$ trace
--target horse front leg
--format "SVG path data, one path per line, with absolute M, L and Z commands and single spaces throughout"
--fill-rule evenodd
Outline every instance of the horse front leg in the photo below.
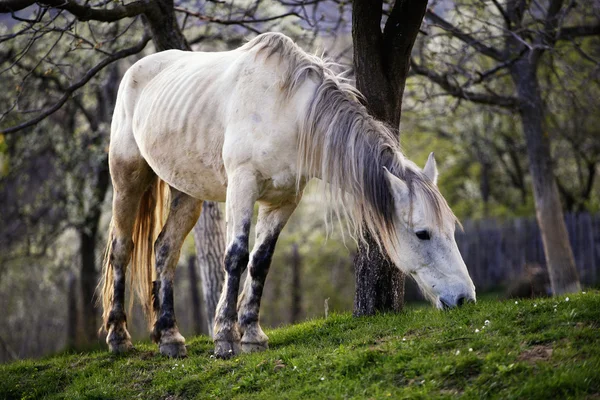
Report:
M 221 358 L 227 358 L 240 353 L 240 332 L 237 323 L 237 302 L 240 279 L 241 275 L 247 266 L 249 258 L 248 241 L 254 204 L 258 195 L 256 178 L 252 172 L 247 170 L 239 170 L 231 174 L 228 184 L 226 209 L 227 229 L 227 247 L 224 259 L 225 280 L 220 299 L 217 306 L 214 324 L 214 330 L 215 356 Z
M 202 201 L 171 188 L 172 199 L 169 214 L 165 225 L 155 243 L 156 267 L 158 280 L 154 282 L 154 309 L 158 317 L 155 323 L 152 333 L 152 339 L 159 344 L 159 349 L 161 353 L 170 357 L 185 357 L 187 353 L 185 346 L 185 339 L 179 332 L 175 318 L 173 284 L 175 272 L 181 249 L 185 238 L 191 230 L 200 215 L 202 205 Z
M 278 237 L 298 203 L 294 202 L 274 208 L 264 205 L 260 207 L 256 230 L 256 242 L 250 259 L 249 270 L 238 306 L 239 322 L 240 328 L 243 334 L 241 341 L 242 352 L 262 351 L 268 348 L 268 338 L 259 325 L 259 313 L 264 284 L 268 273 Z

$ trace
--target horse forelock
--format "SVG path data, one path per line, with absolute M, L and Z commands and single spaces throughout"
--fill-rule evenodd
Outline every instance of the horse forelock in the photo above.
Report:
M 431 218 L 431 224 L 435 226 L 456 222 L 454 215 L 436 186 L 415 166 L 404 157 L 400 149 L 397 131 L 370 116 L 359 100 L 363 96 L 349 82 L 344 73 L 333 73 L 334 64 L 305 52 L 289 38 L 282 34 L 270 33 L 258 36 L 244 46 L 247 50 L 255 49 L 258 54 L 264 53 L 267 58 L 277 55 L 286 66 L 282 75 L 282 87 L 288 96 L 293 95 L 313 71 L 319 83 L 300 121 L 300 129 L 298 159 L 298 171 L 306 171 L 306 178 L 318 177 L 329 183 L 326 195 L 332 201 L 334 213 L 340 221 L 344 221 L 355 239 L 361 240 L 368 231 L 379 246 L 391 250 L 397 240 L 394 224 L 394 201 L 392 193 L 384 174 L 384 167 L 408 185 L 411 201 L 411 211 L 415 202 L 423 205 L 427 218 Z M 298 173 L 298 188 L 303 177 Z

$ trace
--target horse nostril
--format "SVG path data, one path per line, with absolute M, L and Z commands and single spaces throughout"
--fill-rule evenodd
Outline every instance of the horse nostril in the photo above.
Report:
M 440 301 L 443 310 L 447 310 L 451 308 L 453 308 L 452 307 L 451 303 L 447 301 L 447 300 L 442 297 L 440 297 Z
M 464 303 L 466 299 L 466 296 L 462 295 L 460 295 L 457 299 L 457 306 L 462 306 Z

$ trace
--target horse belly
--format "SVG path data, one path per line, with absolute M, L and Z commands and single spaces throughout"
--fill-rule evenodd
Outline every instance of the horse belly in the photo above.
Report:
M 171 186 L 178 190 L 198 199 L 225 202 L 227 185 L 223 168 L 215 165 L 209 165 L 201 152 L 184 151 L 178 152 L 174 152 L 167 156 L 151 150 L 145 154 L 146 160 L 157 175 Z
M 228 97 L 222 95 L 229 92 L 218 82 L 223 80 L 218 70 L 205 64 L 193 66 L 191 62 L 179 68 L 172 68 L 170 75 L 163 75 L 149 84 L 136 106 L 134 121 L 134 135 L 141 153 L 151 167 L 160 178 L 177 189 L 198 199 L 217 201 L 224 201 L 226 194 L 226 176 L 222 158 L 222 154 L 225 126 L 222 115 Z

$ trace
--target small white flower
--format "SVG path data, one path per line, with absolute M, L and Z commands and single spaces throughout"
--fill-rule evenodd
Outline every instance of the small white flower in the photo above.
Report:
M 515 301 L 515 304 L 518 304 L 518 301 Z
M 455 356 L 456 354 L 457 356 L 460 354 L 460 350 L 456 350 Z
M 585 290 L 584 292 L 583 290 L 582 294 L 586 294 Z
M 568 302 L 569 301 L 569 297 L 566 297 L 565 302 Z
M 485 329 L 485 326 L 482 326 L 481 330 L 482 328 L 482 330 Z
M 178 365 L 176 362 L 175 364 L 174 364 L 176 368 Z
M 537 304 L 534 304 L 534 308 L 537 307 Z
M 475 329 L 475 333 L 479 333 L 480 332 L 479 329 Z
M 321 377 L 320 380 L 323 381 L 325 380 L 325 377 Z
M 405 336 L 402 340 L 402 341 L 406 341 L 406 340 Z
M 473 348 L 469 348 L 469 350 L 467 351 L 472 352 L 473 350 Z
M 296 370 L 297 368 L 298 367 L 294 365 L 293 368 L 293 370 Z
M 490 324 L 490 321 L 489 320 L 485 320 L 484 324 L 486 325 L 486 326 Z

